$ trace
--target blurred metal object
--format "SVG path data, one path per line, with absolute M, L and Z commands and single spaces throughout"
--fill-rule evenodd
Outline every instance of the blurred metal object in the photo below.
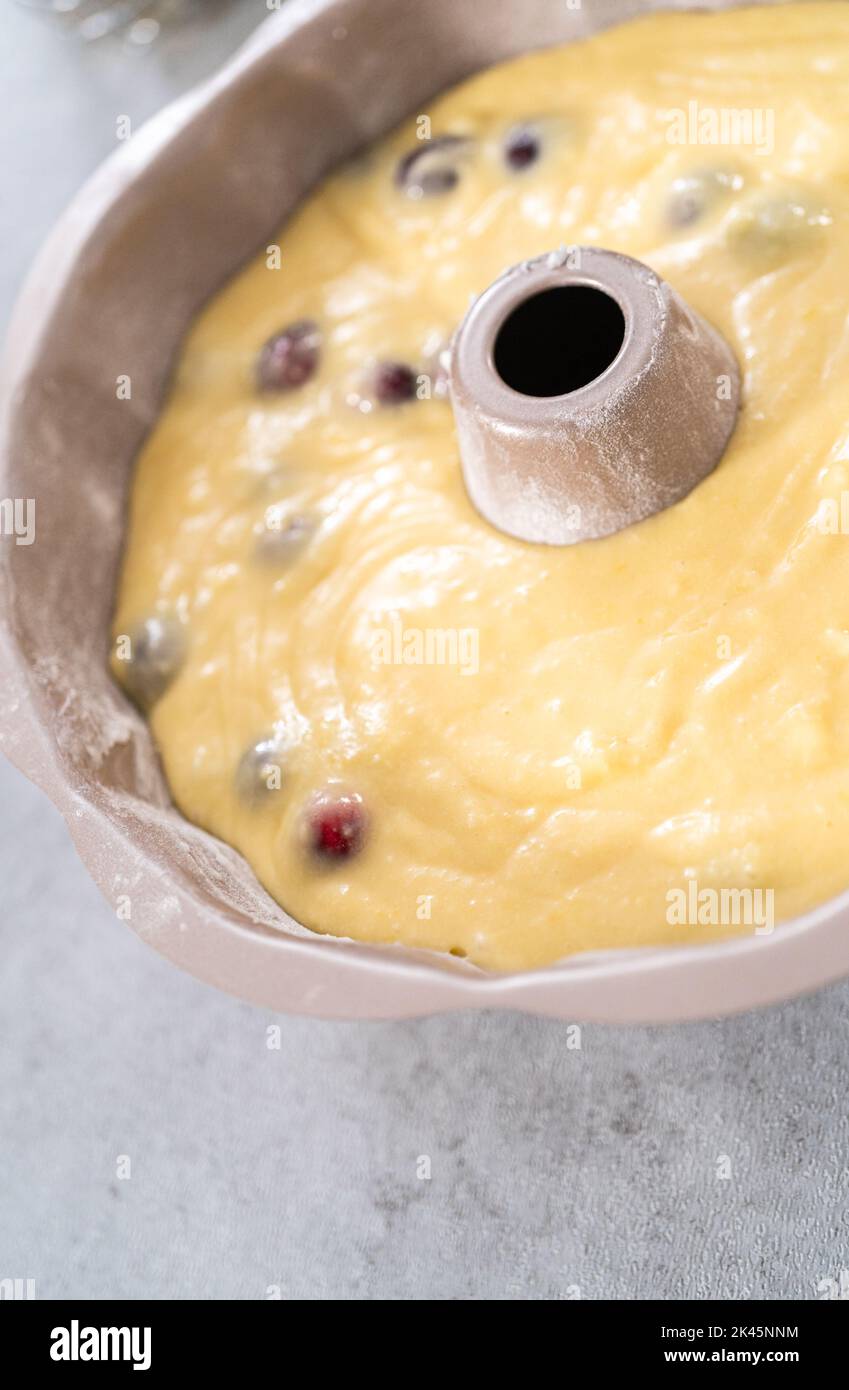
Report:
M 153 44 L 163 29 L 174 27 L 191 19 L 196 19 L 205 10 L 219 8 L 231 0 L 17 0 L 18 5 L 42 12 L 62 22 L 67 29 L 84 42 L 96 41 L 109 36 L 120 36 L 139 48 Z

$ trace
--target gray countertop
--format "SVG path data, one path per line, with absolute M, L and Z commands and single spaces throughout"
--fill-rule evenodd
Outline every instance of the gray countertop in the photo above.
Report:
M 459 1015 L 407 1023 L 341 1024 L 272 1017 L 196 983 L 150 952 L 112 915 L 77 858 L 60 817 L 40 793 L 2 762 L 0 794 L 0 1278 L 34 1278 L 37 1297 L 314 1298 L 816 1298 L 849 1267 L 849 1133 L 846 1056 L 849 985 L 755 1015 L 674 1029 L 584 1027 L 576 1050 L 565 1025 L 507 1014 Z M 88 172 L 113 148 L 118 115 L 138 121 L 215 68 L 267 12 L 262 0 L 206 6 L 203 20 L 166 33 L 146 52 L 117 39 L 82 46 L 57 20 L 6 3 L 0 22 L 0 80 L 3 92 L 0 311 L 5 318 L 22 274 L 51 222 Z M 280 1049 L 268 1048 L 267 1028 L 280 1024 Z

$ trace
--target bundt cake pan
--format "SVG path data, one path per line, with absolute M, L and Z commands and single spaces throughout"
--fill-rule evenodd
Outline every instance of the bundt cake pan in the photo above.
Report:
M 160 407 L 181 337 L 203 303 L 257 249 L 309 188 L 331 167 L 465 75 L 523 50 L 573 40 L 661 5 L 627 0 L 584 0 L 580 7 L 537 0 L 286 0 L 220 74 L 142 127 L 87 183 L 44 246 L 19 299 L 5 351 L 0 389 L 0 497 L 36 499 L 36 540 L 29 546 L 0 542 L 0 636 L 3 676 L 0 694 L 0 747 L 61 809 L 85 864 L 120 917 L 154 948 L 193 975 L 266 1008 L 342 1018 L 389 1018 L 468 1008 L 512 1008 L 576 1021 L 661 1022 L 737 1011 L 804 991 L 849 972 L 849 893 L 766 936 L 741 938 L 706 946 L 583 954 L 546 969 L 493 977 L 460 960 L 398 947 L 379 947 L 308 933 L 266 895 L 239 854 L 187 822 L 171 804 L 147 726 L 107 674 L 108 635 L 134 458 Z M 132 379 L 132 400 L 116 399 L 116 377 Z

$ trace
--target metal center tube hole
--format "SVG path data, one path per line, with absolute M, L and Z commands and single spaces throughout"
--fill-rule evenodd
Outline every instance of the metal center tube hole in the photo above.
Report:
M 570 285 L 547 289 L 531 296 L 512 311 L 499 329 L 494 346 L 494 365 L 501 379 L 517 393 L 534 397 L 553 397 L 572 393 L 599 377 L 617 358 L 625 337 L 625 321 L 621 308 L 611 296 L 597 287 L 588 285 Z

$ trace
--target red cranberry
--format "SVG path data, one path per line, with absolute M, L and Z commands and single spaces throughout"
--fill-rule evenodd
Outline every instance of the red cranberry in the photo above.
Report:
M 505 141 L 504 152 L 505 160 L 510 168 L 517 171 L 524 169 L 536 162 L 541 152 L 541 144 L 539 136 L 533 128 L 524 126 L 515 128 L 509 132 Z
M 362 797 L 358 793 L 334 791 L 329 789 L 316 795 L 307 806 L 305 818 L 305 838 L 308 849 L 319 859 L 332 862 L 350 858 L 362 851 L 368 832 L 368 818 Z
M 418 147 L 403 157 L 397 166 L 395 178 L 396 184 L 412 198 L 437 195 L 451 191 L 457 184 L 460 178 L 456 157 L 469 143 L 464 137 L 457 135 L 445 135 L 421 142 Z
M 396 405 L 415 399 L 417 390 L 417 376 L 413 369 L 405 364 L 397 362 L 383 362 L 375 369 L 374 390 L 378 402 L 383 405 Z
M 303 320 L 292 324 L 268 340 L 261 349 L 256 367 L 256 384 L 260 391 L 287 391 L 303 385 L 313 376 L 317 368 L 320 354 L 321 336 L 318 326 L 311 320 Z

